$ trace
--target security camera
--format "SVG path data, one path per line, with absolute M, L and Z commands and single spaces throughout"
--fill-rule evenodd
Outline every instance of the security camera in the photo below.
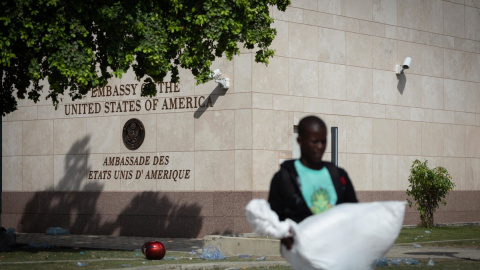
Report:
M 398 65 L 395 66 L 395 72 L 396 74 L 400 74 L 403 73 L 403 70 L 408 69 L 410 68 L 412 60 L 411 57 L 406 57 L 402 66 Z
M 214 72 L 210 74 L 210 77 L 215 79 L 219 79 L 222 73 L 221 74 L 220 69 L 217 69 L 213 71 Z
M 405 59 L 402 67 L 404 68 L 402 69 L 409 69 L 411 65 L 412 60 L 411 57 L 406 57 Z
M 227 89 L 231 86 L 230 85 L 229 78 L 222 78 L 221 76 L 222 74 L 219 69 L 215 69 L 210 75 L 210 77 L 214 79 L 214 81 L 222 85 L 222 88 Z
M 229 78 L 221 78 L 219 79 L 215 79 L 215 83 L 216 82 L 223 86 L 221 87 L 224 89 L 228 89 L 230 87 L 230 83 Z

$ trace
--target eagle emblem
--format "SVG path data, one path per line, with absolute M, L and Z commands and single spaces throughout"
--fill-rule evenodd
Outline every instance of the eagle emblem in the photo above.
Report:
M 124 145 L 130 150 L 135 150 L 139 148 L 142 144 L 144 140 L 145 134 L 145 129 L 143 123 L 139 120 L 135 118 L 132 118 L 125 123 L 122 134 Z

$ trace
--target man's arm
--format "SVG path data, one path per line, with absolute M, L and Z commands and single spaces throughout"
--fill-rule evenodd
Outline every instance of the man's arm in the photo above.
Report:
M 281 176 L 282 172 L 278 171 L 274 176 L 271 182 L 270 187 L 269 195 L 268 197 L 268 201 L 272 210 L 278 214 L 280 220 L 284 220 L 285 219 L 284 208 L 284 198 L 282 198 L 282 188 L 283 188 Z
M 284 199 L 282 195 L 283 184 L 282 179 L 282 173 L 285 173 L 280 170 L 280 171 L 275 174 L 271 182 L 269 195 L 268 197 L 268 201 L 272 210 L 278 214 L 280 221 L 285 220 L 285 212 Z M 293 237 L 288 237 L 280 239 L 281 244 L 285 246 L 289 251 L 293 246 L 294 241 Z

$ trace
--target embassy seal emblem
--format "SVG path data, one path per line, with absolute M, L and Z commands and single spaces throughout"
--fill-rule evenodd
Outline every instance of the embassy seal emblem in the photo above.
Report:
M 142 144 L 144 140 L 145 136 L 145 129 L 143 123 L 139 120 L 135 118 L 132 118 L 126 122 L 123 128 L 122 136 L 125 147 L 129 149 L 130 150 L 135 150 L 139 148 Z

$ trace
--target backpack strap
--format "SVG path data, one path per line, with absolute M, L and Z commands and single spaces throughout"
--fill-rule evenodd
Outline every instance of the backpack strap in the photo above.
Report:
M 289 194 L 297 194 L 297 192 L 301 192 L 299 178 L 298 180 L 298 176 L 292 175 L 287 169 L 283 168 L 281 168 L 283 186 L 287 188 L 288 195 Z
M 282 167 L 281 172 L 282 184 L 284 188 L 284 192 L 285 198 L 289 198 L 287 204 L 288 206 L 285 211 L 286 216 L 297 222 L 301 221 L 312 214 L 305 201 L 302 195 L 301 190 L 299 179 L 297 174 L 290 172 L 286 169 Z

